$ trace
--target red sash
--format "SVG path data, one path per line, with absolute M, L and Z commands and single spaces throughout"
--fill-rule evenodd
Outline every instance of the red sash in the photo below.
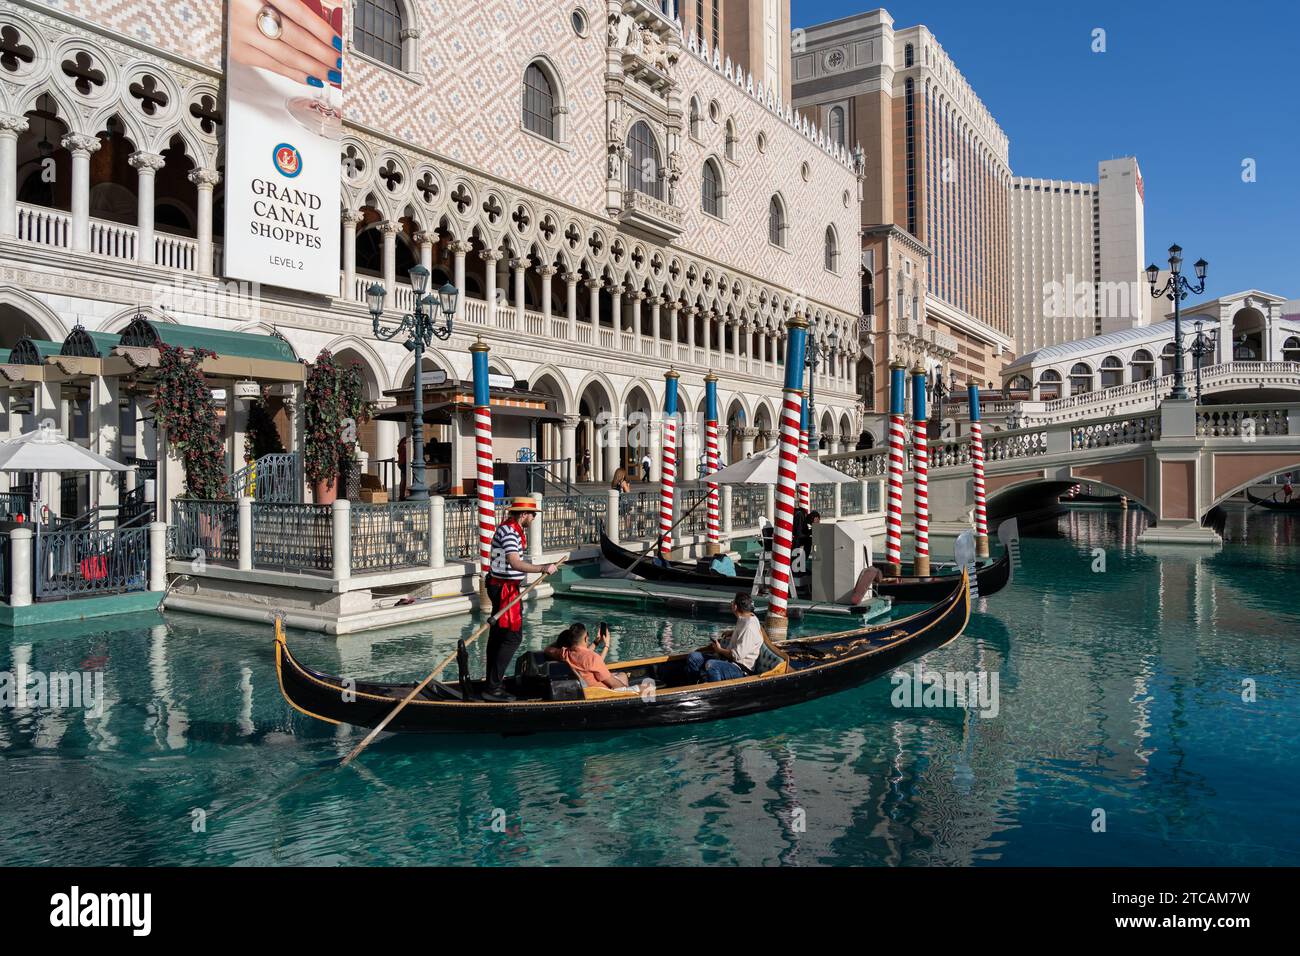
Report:
M 498 618 L 498 625 L 505 630 L 522 631 L 522 600 L 516 602 Z M 499 608 L 504 608 L 520 595 L 519 580 L 494 578 L 501 586 Z M 527 552 L 527 539 L 524 529 L 512 517 L 503 526 L 513 525 L 520 538 L 521 554 Z

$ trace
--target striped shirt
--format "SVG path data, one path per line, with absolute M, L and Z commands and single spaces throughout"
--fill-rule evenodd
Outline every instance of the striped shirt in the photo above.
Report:
M 508 580 L 521 581 L 525 579 L 526 574 L 511 567 L 507 556 L 511 553 L 517 554 L 522 558 L 524 553 L 525 541 L 522 529 L 515 521 L 510 520 L 497 527 L 491 543 L 490 556 L 491 575 L 500 580 Z

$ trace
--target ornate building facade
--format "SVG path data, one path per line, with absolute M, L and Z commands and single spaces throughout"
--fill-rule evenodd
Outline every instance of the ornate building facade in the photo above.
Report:
M 688 415 L 703 410 L 705 375 L 719 375 L 725 457 L 738 458 L 773 439 L 781 380 L 784 324 L 794 314 L 808 318 L 827 351 L 817 375 L 819 429 L 831 450 L 852 446 L 862 425 L 856 375 L 870 337 L 861 334 L 858 247 L 860 171 L 849 149 L 792 107 L 787 98 L 676 17 L 672 4 L 634 0 L 435 0 L 356 0 L 345 24 L 346 117 L 339 167 L 343 195 L 338 295 L 325 297 L 222 281 L 224 132 L 223 17 L 190 2 L 65 0 L 20 3 L 0 2 L 0 351 L 25 338 L 62 342 L 74 329 L 118 333 L 140 313 L 155 322 L 277 335 L 305 362 L 325 348 L 361 366 L 370 398 L 384 406 L 411 379 L 414 358 L 399 345 L 374 340 L 364 293 L 377 280 L 387 289 L 389 313 L 409 310 L 415 300 L 405 272 L 418 262 L 463 291 L 451 339 L 425 356 L 426 367 L 463 380 L 470 376 L 469 345 L 478 337 L 490 346 L 493 371 L 551 398 L 555 414 L 537 427 L 533 451 L 601 481 L 657 444 L 657 429 L 635 437 L 621 423 L 662 406 L 664 372 L 675 366 Z M 364 431 L 361 444 L 371 462 L 396 458 L 401 426 L 381 420 Z M 473 472 L 471 448 L 452 422 L 451 491 Z M 231 398 L 229 460 L 237 465 L 241 409 Z M 0 426 L 13 434 L 25 424 L 12 412 Z M 19 390 L 0 379 L 6 410 Z

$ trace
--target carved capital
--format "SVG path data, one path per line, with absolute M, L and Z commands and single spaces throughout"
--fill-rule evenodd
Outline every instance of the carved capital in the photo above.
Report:
M 581 274 L 572 272 L 566 272 L 561 275 L 561 279 L 569 286 L 576 286 L 582 279 Z
M 166 160 L 162 155 L 143 151 L 137 151 L 129 156 L 128 163 L 141 174 L 147 173 L 154 174 L 165 166 Z
M 66 134 L 61 139 L 61 146 L 75 154 L 79 153 L 92 154 L 101 149 L 102 143 L 96 136 L 83 134 Z
M 188 180 L 201 189 L 207 188 L 210 189 L 218 185 L 221 180 L 221 176 L 218 170 L 207 168 L 197 168 L 190 171 L 187 175 Z
M 401 222 L 390 220 L 384 220 L 379 225 L 380 230 L 385 237 L 392 235 L 395 236 L 397 232 L 401 231 Z
M 581 424 L 582 418 L 580 415 L 571 415 L 564 415 L 564 423 L 563 427 L 568 428 L 576 428 Z
M 354 225 L 358 224 L 364 220 L 364 215 L 360 210 L 346 209 L 341 212 L 341 222 L 346 225 Z
M 459 240 L 451 243 L 449 247 L 453 254 L 463 256 L 468 254 L 473 248 L 472 244 L 468 242 Z
M 16 135 L 28 130 L 29 126 L 28 117 L 14 114 L 0 113 L 0 133 L 12 133 Z
M 503 253 L 497 250 L 482 250 L 479 254 L 483 261 L 495 263 L 503 258 Z
M 540 276 L 548 279 L 553 277 L 558 273 L 558 269 L 551 265 L 547 265 L 541 267 L 537 270 Z
M 432 245 L 436 240 L 436 235 L 425 232 L 417 232 L 412 236 L 412 240 L 418 245 L 422 246 L 427 245 Z

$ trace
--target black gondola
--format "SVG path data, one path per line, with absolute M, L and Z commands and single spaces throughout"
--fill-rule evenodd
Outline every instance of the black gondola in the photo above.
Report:
M 955 639 L 965 629 L 971 609 L 966 574 L 952 578 L 944 600 L 918 614 L 886 624 L 766 645 L 753 675 L 714 683 L 674 686 L 671 675 L 682 656 L 650 658 L 609 665 L 612 672 L 627 674 L 634 691 L 581 688 L 566 664 L 546 661 L 540 674 L 522 665 L 538 666 L 537 653 L 523 655 L 520 671 L 506 685 L 521 699 L 502 703 L 475 700 L 475 688 L 466 680 L 458 685 L 432 682 L 387 726 L 390 731 L 437 733 L 494 733 L 508 735 L 558 731 L 594 731 L 671 725 L 735 717 L 804 702 L 865 683 Z M 282 693 L 294 708 L 321 721 L 375 727 L 416 685 L 350 682 L 307 669 L 290 653 L 281 630 L 276 632 L 276 666 Z
M 1123 496 L 1118 494 L 1110 495 L 1098 495 L 1081 493 L 1074 495 L 1064 495 L 1059 498 L 1060 503 L 1065 504 L 1073 503 L 1084 504 L 1118 504 L 1122 502 Z
M 1300 496 L 1296 497 L 1289 501 L 1278 501 L 1273 498 L 1261 498 L 1254 495 L 1248 490 L 1246 494 L 1249 501 L 1254 505 L 1258 505 L 1270 510 L 1286 513 L 1300 514 Z
M 699 565 L 686 562 L 663 561 L 649 555 L 642 561 L 640 555 L 623 548 L 602 534 L 600 543 L 604 558 L 612 564 L 625 571 L 635 568 L 634 575 L 647 580 L 733 590 L 748 590 L 753 587 L 753 568 L 737 567 L 737 576 L 727 576 L 709 570 L 707 564 Z M 905 576 L 884 578 L 877 588 L 878 595 L 892 597 L 896 603 L 932 604 L 940 601 L 949 593 L 956 573 L 923 577 Z M 1000 557 L 978 568 L 976 577 L 979 595 L 984 598 L 995 594 L 1007 585 L 1011 577 L 1011 561 L 1009 553 L 1005 551 Z

